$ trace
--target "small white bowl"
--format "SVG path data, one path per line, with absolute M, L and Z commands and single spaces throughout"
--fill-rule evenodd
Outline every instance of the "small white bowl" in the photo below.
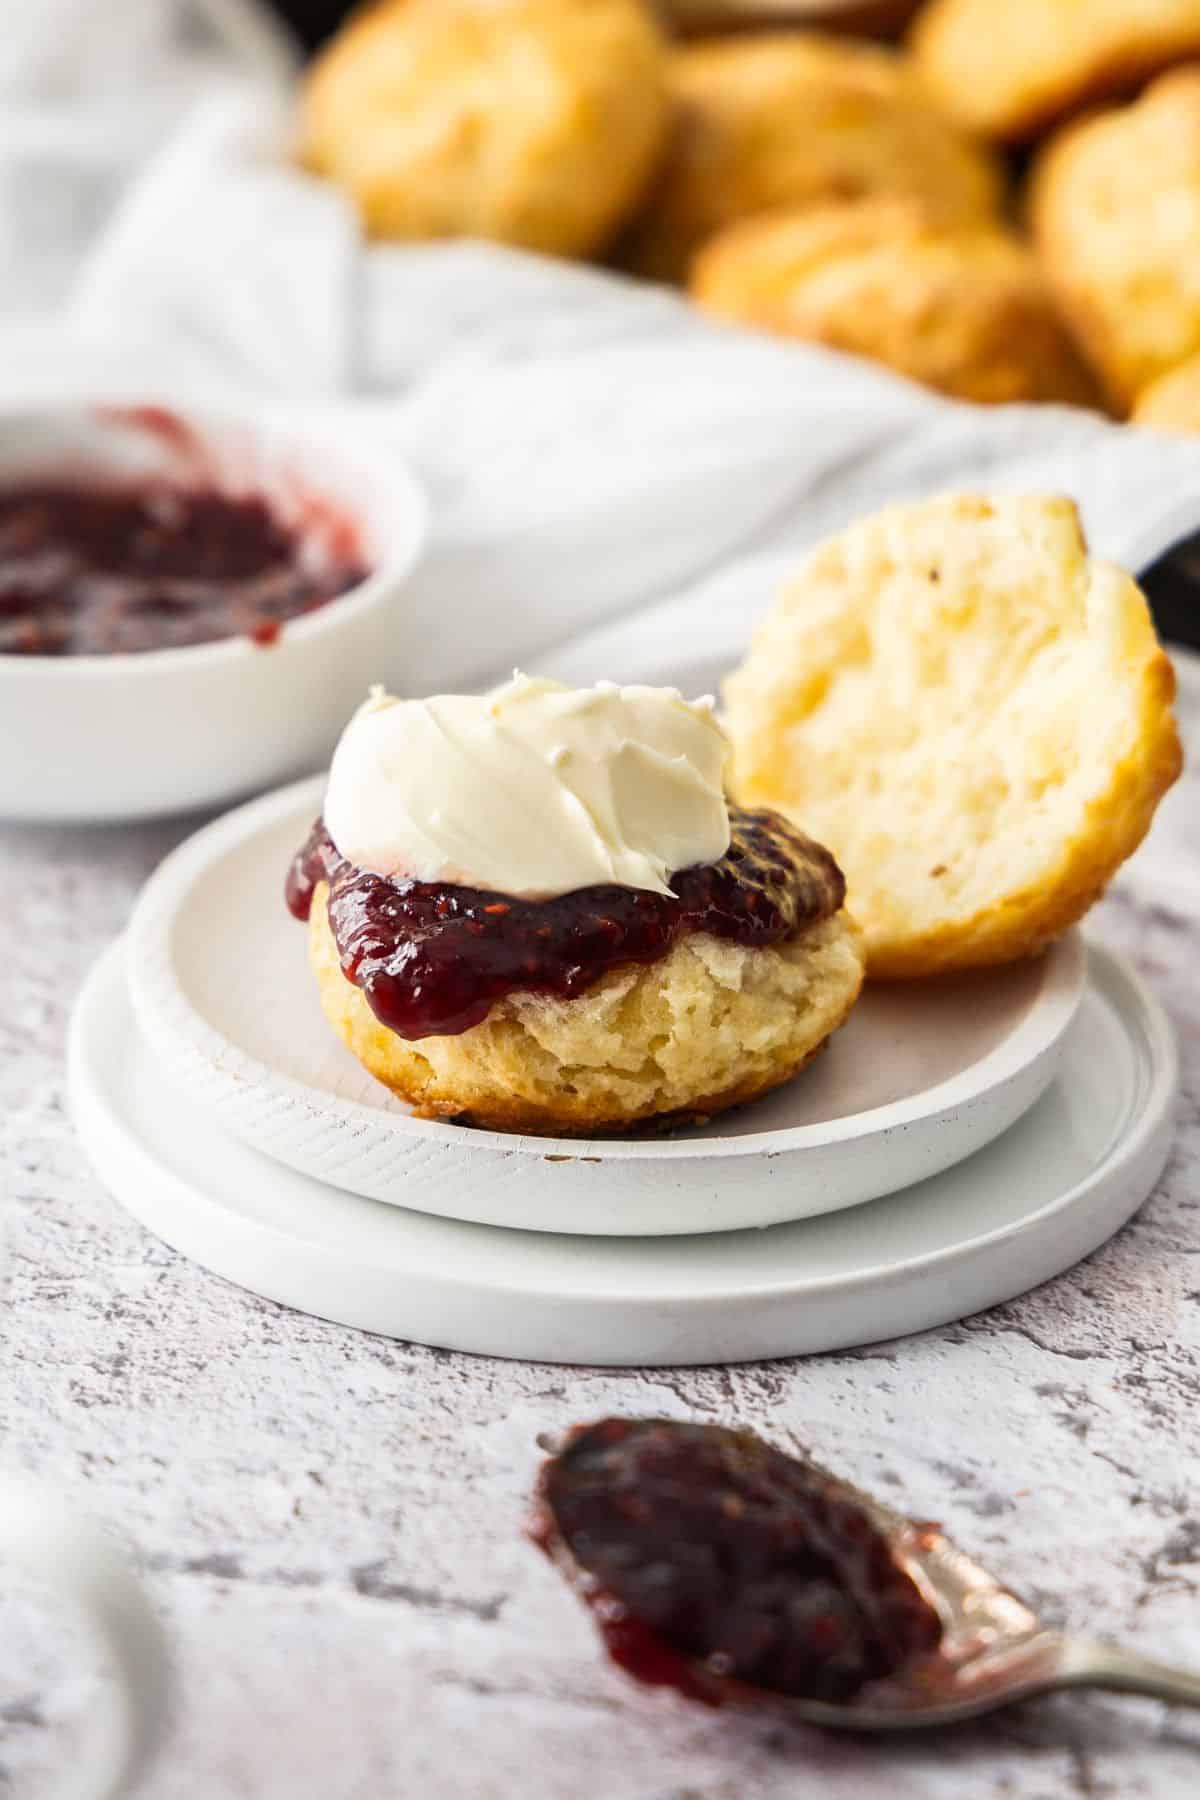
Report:
M 285 518 L 322 512 L 352 524 L 371 574 L 343 595 L 288 623 L 269 647 L 240 635 L 200 645 L 127 654 L 36 656 L 0 653 L 0 818 L 43 821 L 128 819 L 220 804 L 322 765 L 351 711 L 390 662 L 404 627 L 403 591 L 424 543 L 427 507 L 405 467 L 339 428 L 257 408 L 239 417 L 226 406 L 211 410 L 154 395 L 121 404 L 0 405 L 0 486 L 83 467 L 117 479 L 168 477 L 260 494 Z M 183 422 L 186 434 L 163 428 L 164 415 Z

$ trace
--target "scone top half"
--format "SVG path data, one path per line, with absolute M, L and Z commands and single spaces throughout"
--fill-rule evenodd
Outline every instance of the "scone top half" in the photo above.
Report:
M 1076 508 L 1068 498 L 954 495 L 887 509 L 816 549 L 759 627 L 744 664 L 726 686 L 728 726 L 734 744 L 733 791 L 745 805 L 770 805 L 807 822 L 833 849 L 847 875 L 850 905 L 863 927 L 871 975 L 910 978 L 999 964 L 1033 954 L 1080 918 L 1145 835 L 1159 799 L 1180 772 L 1181 752 L 1171 709 L 1175 681 L 1138 585 L 1118 567 L 1089 557 Z
M 1003 204 L 1005 177 L 999 161 L 930 102 L 907 58 L 881 45 L 810 31 L 781 30 L 686 42 L 670 52 L 670 84 L 677 117 L 665 158 L 625 246 L 629 264 L 643 274 L 668 281 L 685 279 L 692 256 L 708 238 L 733 222 L 781 208 L 819 206 L 852 199 L 905 197 L 929 207 L 940 219 L 961 222 L 993 219 Z
M 357 9 L 313 62 L 302 93 L 302 150 L 308 165 L 346 189 L 371 235 L 404 240 L 468 236 L 487 238 L 545 253 L 580 256 L 601 251 L 635 208 L 656 165 L 670 125 L 666 45 L 651 8 L 637 0 L 381 0 Z
M 890 195 L 768 212 L 734 223 L 708 240 L 692 262 L 689 288 L 698 303 L 725 317 L 879 360 L 903 374 L 957 397 L 988 405 L 1027 400 L 1094 405 L 1098 389 L 1059 318 L 1048 281 L 1028 248 L 998 220 L 945 220 L 933 207 L 910 198 Z
M 1157 71 L 1200 54 L 1200 0 L 928 0 L 919 10 L 909 40 L 915 63 L 932 99 L 967 129 L 989 138 L 1024 141 L 1052 122 L 1108 95 L 1128 92 Z
M 1160 76 L 1135 101 L 1070 121 L 1039 149 L 1029 177 L 1029 212 L 1035 243 L 1063 313 L 1102 380 L 1115 410 L 1128 413 L 1147 387 L 1200 351 L 1200 64 L 1192 62 Z
M 572 1133 L 607 1130 L 665 1115 L 711 1113 L 783 1081 L 812 1055 L 851 1006 L 863 977 L 858 935 L 843 911 L 845 884 L 832 856 L 779 816 L 728 807 L 723 782 L 728 747 L 708 701 L 689 704 L 672 690 L 604 684 L 582 691 L 518 677 L 493 694 L 398 701 L 376 692 L 350 723 L 333 760 L 324 814 L 293 864 L 287 891 L 293 913 L 310 918 L 310 956 L 327 1014 L 343 1039 L 375 1076 L 425 1114 L 462 1115 L 499 1128 Z

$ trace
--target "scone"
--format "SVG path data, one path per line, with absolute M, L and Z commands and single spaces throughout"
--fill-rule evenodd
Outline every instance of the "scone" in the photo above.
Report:
M 641 217 L 624 247 L 625 260 L 641 273 L 667 280 L 683 279 L 695 248 L 720 228 L 736 220 L 778 207 L 808 205 L 890 192 L 917 197 L 948 219 L 975 219 L 992 215 L 1001 203 L 1004 185 L 997 162 L 931 106 L 917 87 L 908 61 L 886 48 L 813 33 L 793 32 L 714 40 L 677 49 L 671 57 L 671 86 L 679 113 L 670 149 Z
M 1134 88 L 1144 77 L 1200 52 L 1200 0 L 931 0 L 920 9 L 909 40 L 913 54 L 932 99 L 965 127 L 988 137 L 1018 141 L 1094 99 Z
M 1064 311 L 1117 406 L 1125 411 L 1148 383 L 1200 349 L 1200 65 L 1162 76 L 1136 103 L 1070 126 L 1053 138 L 1035 162 L 1031 188 L 1031 217 L 1037 244 Z
M 288 905 L 309 923 L 309 959 L 330 1024 L 366 1068 L 423 1116 L 460 1117 L 491 1128 L 546 1134 L 585 1134 L 709 1116 L 788 1080 L 817 1052 L 852 1007 L 863 978 L 861 938 L 843 909 L 844 881 L 831 855 L 773 814 L 728 809 L 721 781 L 727 746 L 708 705 L 689 706 L 670 690 L 605 686 L 581 692 L 517 678 L 492 696 L 399 702 L 377 693 L 348 725 L 332 765 L 324 814 L 289 872 Z
M 1075 507 L 1068 499 L 967 496 L 892 507 L 817 548 L 758 628 L 746 660 L 726 686 L 727 723 L 734 750 L 732 791 L 744 805 L 767 805 L 802 820 L 833 849 L 847 876 L 849 906 L 864 929 L 870 975 L 908 978 L 1007 962 L 1036 952 L 1081 917 L 1148 830 L 1157 802 L 1179 773 L 1180 750 L 1171 708 L 1175 680 L 1138 586 L 1118 568 L 1089 558 Z
M 1060 321 L 1047 282 L 1031 252 L 997 223 L 941 223 L 918 204 L 891 197 L 765 215 L 729 227 L 704 246 L 693 261 L 689 290 L 700 304 L 725 317 L 876 359 L 911 378 L 957 397 L 978 402 L 1043 401 L 1097 404 L 1097 388 Z
M 1186 434 L 1200 432 L 1200 353 L 1160 376 L 1139 394 L 1132 415 L 1133 423 L 1165 431 Z
M 669 121 L 665 49 L 651 13 L 639 0 L 386 0 L 354 16 L 312 65 L 303 93 L 303 147 L 309 166 L 341 183 L 353 195 L 368 231 L 385 238 L 424 239 L 470 234 L 559 255 L 585 255 L 603 246 L 637 203 L 663 145 Z

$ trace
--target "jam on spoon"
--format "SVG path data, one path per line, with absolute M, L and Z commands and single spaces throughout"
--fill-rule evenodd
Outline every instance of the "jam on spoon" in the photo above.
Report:
M 703 931 L 753 947 L 766 947 L 837 912 L 844 899 L 844 881 L 831 855 L 774 814 L 730 808 L 732 841 L 721 860 L 674 873 L 670 895 L 612 885 L 587 887 L 544 901 L 530 901 L 470 887 L 382 877 L 343 861 L 320 820 L 291 864 L 286 883 L 286 901 L 295 918 L 307 919 L 317 883 L 329 881 L 329 919 L 345 975 L 363 991 L 380 1023 L 406 1039 L 461 1033 L 484 1019 L 494 1002 L 517 989 L 573 998 L 618 965 L 655 962 L 685 931 Z
M 658 1420 L 609 1419 L 577 1431 L 541 1473 L 539 1542 L 564 1547 L 577 1568 L 611 1657 L 643 1682 L 674 1686 L 691 1697 L 718 1705 L 738 1685 L 839 1705 L 937 1646 L 942 1632 L 938 1613 L 897 1560 L 888 1540 L 834 1479 L 745 1432 L 712 1425 Z
M 610 1418 L 573 1430 L 540 1472 L 531 1535 L 574 1584 L 592 1609 L 612 1659 L 644 1683 L 671 1686 L 705 1704 L 767 1704 L 809 1724 L 877 1731 L 946 1725 L 1060 1688 L 1091 1686 L 1200 1707 L 1200 1677 L 1100 1642 L 1050 1629 L 1019 1599 L 943 1537 L 938 1526 L 914 1522 L 808 1461 L 783 1453 L 751 1433 L 710 1424 Z

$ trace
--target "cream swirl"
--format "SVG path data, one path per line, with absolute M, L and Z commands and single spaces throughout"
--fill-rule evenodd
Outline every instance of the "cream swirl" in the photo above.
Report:
M 666 894 L 672 871 L 720 859 L 730 844 L 730 822 L 722 782 L 728 747 L 709 698 L 689 704 L 673 689 L 603 683 L 580 690 L 520 675 L 488 695 L 399 700 L 375 689 L 347 726 L 333 758 L 323 814 L 330 837 L 345 860 L 378 874 L 471 886 L 538 900 L 606 882 Z

